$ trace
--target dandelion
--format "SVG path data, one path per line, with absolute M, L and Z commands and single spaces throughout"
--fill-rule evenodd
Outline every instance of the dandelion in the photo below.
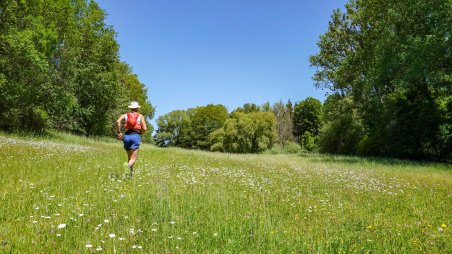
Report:
M 63 223 L 58 225 L 58 229 L 62 229 L 66 227 L 66 225 L 67 224 Z
M 213 235 L 215 238 L 218 234 L 219 233 L 214 233 Z
M 366 227 L 369 229 L 372 229 L 373 227 L 374 226 L 370 225 Z
M 110 234 L 109 235 L 110 238 L 115 238 L 115 234 L 112 233 Z
M 443 224 L 445 223 L 441 224 L 441 228 L 446 229 L 447 228 L 447 224 Z

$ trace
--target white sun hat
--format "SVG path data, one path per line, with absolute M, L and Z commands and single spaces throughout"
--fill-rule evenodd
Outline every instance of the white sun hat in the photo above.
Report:
M 138 103 L 139 102 L 133 101 L 129 104 L 128 108 L 133 109 L 140 108 L 141 106 L 140 107 Z

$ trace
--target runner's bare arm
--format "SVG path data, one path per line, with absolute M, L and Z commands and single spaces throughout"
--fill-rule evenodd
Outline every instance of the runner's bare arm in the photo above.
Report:
M 116 132 L 119 133 L 121 132 L 121 123 L 124 119 L 125 118 L 125 114 L 122 114 L 118 119 L 116 122 Z
M 146 118 L 142 115 L 140 115 L 142 124 L 142 128 L 143 132 L 146 132 L 147 131 L 147 127 L 145 119 Z
M 118 139 L 121 140 L 122 140 L 123 136 L 122 132 L 121 131 L 121 123 L 125 117 L 125 114 L 124 114 L 120 116 L 116 122 L 117 123 L 116 126 L 116 131 L 118 135 Z

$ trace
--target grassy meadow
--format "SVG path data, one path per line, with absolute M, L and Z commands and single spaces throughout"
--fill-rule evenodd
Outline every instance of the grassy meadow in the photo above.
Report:
M 132 253 L 136 252 L 147 253 L 452 253 L 452 165 L 419 163 L 398 160 L 318 155 L 238 155 L 160 148 L 142 144 L 134 178 L 124 177 L 126 156 L 121 142 L 105 139 L 95 140 L 56 133 L 52 138 L 20 137 L 0 133 L 0 253 Z

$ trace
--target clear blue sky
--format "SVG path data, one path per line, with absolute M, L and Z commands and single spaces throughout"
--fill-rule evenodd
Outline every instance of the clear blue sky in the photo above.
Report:
M 198 106 L 221 103 L 231 110 L 248 102 L 259 104 L 268 101 L 272 103 L 279 100 L 296 102 L 311 96 L 323 101 L 325 91 L 315 89 L 311 76 L 315 70 L 309 67 L 309 56 L 317 52 L 316 43 L 320 35 L 325 32 L 333 9 L 343 8 L 346 0 L 220 0 L 96 0 L 107 13 L 106 23 L 114 27 L 120 47 L 120 57 L 132 67 L 142 83 L 146 84 L 150 101 L 156 106 L 156 117 L 176 109 L 185 109 Z

